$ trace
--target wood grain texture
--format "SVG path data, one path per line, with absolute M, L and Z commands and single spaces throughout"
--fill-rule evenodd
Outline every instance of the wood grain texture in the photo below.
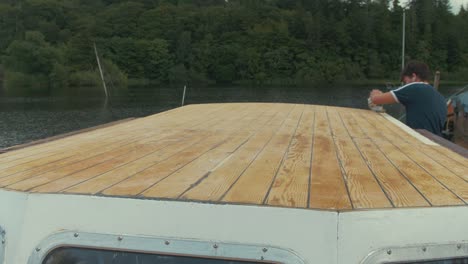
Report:
M 352 207 L 345 182 L 337 155 L 335 146 L 332 138 L 326 111 L 325 107 L 317 107 L 315 115 L 315 123 L 311 169 L 311 180 L 309 194 L 309 207 L 323 209 L 351 209 Z
M 215 133 L 211 132 L 209 135 L 201 134 L 202 140 L 185 148 L 169 148 L 163 154 L 164 160 L 135 174 L 130 179 L 125 173 L 115 175 L 111 172 L 97 176 L 91 179 L 65 190 L 64 192 L 71 193 L 86 193 L 95 194 L 116 184 L 124 180 L 129 193 L 133 195 L 138 194 L 182 167 L 196 159 L 196 158 L 227 140 L 230 134 L 222 133 Z M 212 126 L 213 129 L 224 126 L 239 118 L 238 108 L 236 111 L 231 112 L 231 118 L 226 118 L 215 126 Z M 172 157 L 171 160 L 167 158 Z
M 380 182 L 383 188 L 395 207 L 411 207 L 428 206 L 430 205 L 418 191 L 385 156 L 374 143 L 366 140 L 358 139 L 355 142 L 375 175 Z
M 448 204 L 455 205 L 465 204 L 459 198 L 448 189 L 437 181 L 434 177 L 423 169 L 391 143 L 383 141 L 377 141 L 376 143 L 380 149 L 400 170 L 411 182 L 425 197 L 432 205 L 444 205 Z
M 288 148 L 293 134 L 296 129 L 304 108 L 304 105 L 297 105 L 286 119 L 272 139 L 253 162 L 245 172 L 241 175 L 239 179 L 227 193 L 222 200 L 223 202 L 252 203 L 263 204 L 265 198 L 275 177 L 279 167 Z
M 334 210 L 368 209 L 398 207 L 456 206 L 468 204 L 468 164 L 466 159 L 448 149 L 423 141 L 381 115 L 367 110 L 313 105 L 270 103 L 232 103 L 220 104 L 190 105 L 153 115 L 0 154 L 0 188 L 26 192 L 49 193 L 73 193 L 158 199 L 192 200 L 215 203 L 236 203 L 271 206 Z
M 383 208 L 392 206 L 373 174 L 369 169 L 351 138 L 338 138 L 336 141 L 337 152 L 342 164 L 347 182 L 348 188 L 352 203 L 354 208 Z
M 289 207 L 293 207 L 308 208 L 308 199 L 312 143 L 315 115 L 313 106 L 308 106 L 304 111 L 297 129 L 292 139 L 290 147 L 280 168 L 274 181 L 267 199 L 267 204 Z
M 433 160 L 428 156 L 424 153 L 415 148 L 411 145 L 406 143 L 402 143 L 398 145 L 400 150 L 412 160 L 425 170 L 427 173 L 431 174 L 434 178 L 448 189 L 452 191 L 457 197 L 461 199 L 466 203 L 468 202 L 468 183 L 462 179 L 462 178 L 451 172 L 441 165 Z
M 199 200 L 218 201 L 221 199 L 233 184 L 253 161 L 271 139 L 275 133 L 275 127 L 280 125 L 284 118 L 284 113 L 288 113 L 292 109 L 289 105 L 287 108 L 273 109 L 274 111 L 269 111 L 265 119 L 258 123 L 263 127 L 242 146 L 217 167 L 209 173 L 205 179 L 195 186 L 194 186 L 183 195 L 182 198 L 187 199 Z
M 367 163 L 380 183 L 385 192 L 395 207 L 429 206 L 429 204 L 418 191 L 385 156 L 374 142 L 375 141 L 379 141 L 386 140 L 382 133 L 360 115 L 352 115 L 358 121 L 365 132 L 373 140 L 355 139 L 356 144 Z

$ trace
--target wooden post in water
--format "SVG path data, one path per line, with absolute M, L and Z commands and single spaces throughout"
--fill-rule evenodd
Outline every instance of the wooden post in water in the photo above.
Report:
M 433 85 L 436 90 L 438 90 L 440 81 L 440 71 L 436 71 L 434 78 L 434 85 Z
M 181 106 L 184 106 L 184 103 L 186 91 L 186 85 L 184 85 L 183 95 L 182 100 Z
M 100 62 L 97 50 L 96 44 L 94 42 L 94 49 L 99 70 L 101 78 L 103 85 L 104 90 L 106 98 L 107 100 L 108 96 L 108 93 L 106 85 L 104 78 L 103 73 Z

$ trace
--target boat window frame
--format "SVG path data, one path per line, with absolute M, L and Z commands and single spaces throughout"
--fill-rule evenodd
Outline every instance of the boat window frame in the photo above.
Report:
M 0 226 L 0 264 L 3 264 L 5 260 L 4 261 L 5 255 L 6 237 L 6 233 L 5 228 L 4 230 L 2 226 Z
M 382 248 L 374 251 L 365 257 L 361 264 L 382 264 L 386 263 L 393 264 L 404 262 L 432 261 L 441 260 L 449 260 L 461 258 L 468 258 L 468 243 L 464 242 L 459 243 L 439 244 L 426 244 L 414 245 L 403 247 L 392 247 Z
M 295 264 L 307 264 L 298 254 L 291 250 L 268 245 L 258 245 L 234 243 L 228 243 L 217 241 L 207 241 L 157 237 L 107 234 L 66 231 L 51 235 L 38 244 L 31 254 L 28 260 L 27 264 L 41 264 L 52 251 L 58 248 L 65 247 L 109 250 L 164 255 L 175 255 L 199 258 L 229 259 L 249 261 L 263 263 L 261 262 L 284 264 L 282 263 Z

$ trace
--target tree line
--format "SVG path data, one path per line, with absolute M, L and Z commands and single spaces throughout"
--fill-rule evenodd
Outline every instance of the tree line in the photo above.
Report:
M 296 85 L 307 83 L 379 79 L 398 80 L 401 65 L 402 17 L 406 13 L 406 60 L 415 59 L 426 61 L 432 68 L 442 71 L 446 79 L 465 80 L 468 72 L 468 12 L 463 6 L 457 14 L 453 14 L 448 0 L 412 0 L 403 8 L 397 0 L 163 0 L 0 0 L 0 57 L 4 90 L 12 94 L 50 94 L 77 89 L 83 86 L 98 86 L 100 82 L 93 45 L 97 46 L 107 81 L 122 87 L 136 80 L 162 85 L 188 83 L 239 83 Z

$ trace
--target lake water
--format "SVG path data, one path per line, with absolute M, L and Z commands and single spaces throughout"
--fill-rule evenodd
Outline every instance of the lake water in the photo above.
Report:
M 180 106 L 183 92 L 183 88 L 130 87 L 128 96 L 111 97 L 106 104 L 104 98 L 74 97 L 19 98 L 0 97 L 0 149 L 7 147 L 77 130 L 131 117 L 140 117 L 150 115 Z M 362 86 L 352 87 L 309 87 L 305 88 L 289 87 L 282 88 L 236 87 L 213 87 L 209 88 L 189 87 L 186 92 L 185 104 L 232 102 L 271 102 L 300 103 L 362 108 L 366 109 L 368 93 L 374 87 Z M 396 105 L 386 107 L 387 112 L 398 118 L 404 113 L 403 107 Z M 460 87 L 449 87 L 440 91 L 447 97 Z M 377 87 L 384 91 L 386 87 Z

